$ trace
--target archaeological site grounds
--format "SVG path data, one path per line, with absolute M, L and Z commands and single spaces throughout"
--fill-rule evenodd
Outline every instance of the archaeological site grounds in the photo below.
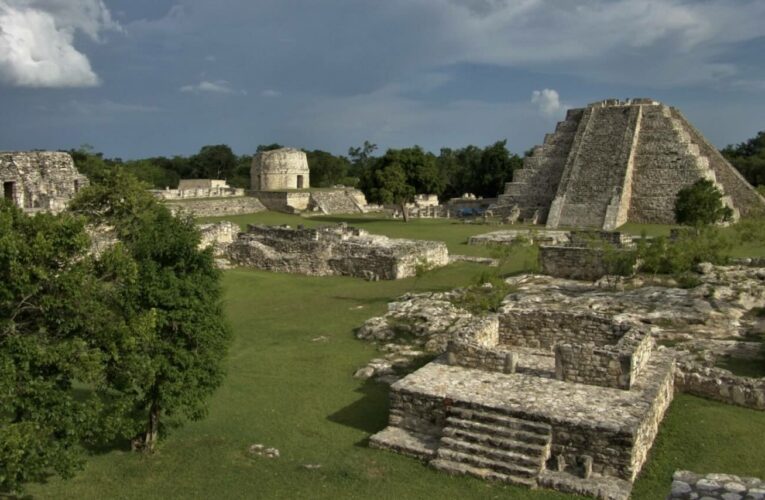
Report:
M 177 188 L 153 189 L 153 196 L 176 213 L 192 215 L 223 273 L 224 309 L 234 336 L 225 363 L 226 377 L 209 402 L 208 415 L 172 430 L 152 455 L 131 452 L 128 445 L 91 450 L 83 470 L 71 478 L 30 484 L 26 492 L 34 498 L 378 498 L 382 499 L 597 498 L 606 500 L 684 498 L 765 499 L 765 445 L 765 242 L 749 232 L 765 213 L 765 200 L 678 110 L 650 99 L 608 100 L 570 111 L 490 201 L 467 194 L 445 201 L 421 192 L 400 203 L 372 204 L 359 189 L 342 186 L 312 188 L 313 174 L 302 150 L 283 148 L 257 153 L 252 162 L 250 189 L 231 187 L 222 179 L 183 179 Z M 3 196 L 28 213 L 59 212 L 88 184 L 66 153 L 0 153 Z M 702 181 L 715 188 L 730 219 L 713 230 L 731 243 L 723 250 L 725 263 L 694 262 L 681 276 L 649 268 L 651 241 L 692 247 L 708 228 L 682 229 L 675 219 L 675 196 Z M 94 228 L 93 251 L 113 243 L 108 228 Z

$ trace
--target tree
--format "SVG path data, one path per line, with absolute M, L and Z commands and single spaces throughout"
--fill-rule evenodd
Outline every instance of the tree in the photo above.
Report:
M 89 242 L 82 219 L 69 214 L 28 216 L 9 203 L 0 200 L 0 493 L 20 492 L 26 482 L 43 480 L 54 474 L 69 478 L 81 464 L 82 441 L 96 438 L 100 402 L 93 391 L 75 391 L 74 386 L 96 387 L 103 379 L 103 352 L 91 341 L 120 324 L 118 311 L 111 306 L 115 295 L 110 265 L 96 266 L 87 253 Z
M 394 203 L 400 205 L 405 222 L 409 220 L 405 204 L 410 201 L 416 193 L 441 193 L 446 181 L 439 171 L 436 159 L 431 153 L 426 153 L 421 147 L 416 146 L 412 148 L 399 149 L 389 149 L 384 156 L 369 163 L 361 180 L 361 186 L 370 201 L 388 204 Z
M 125 321 L 135 327 L 119 332 L 115 338 L 102 337 L 100 348 L 105 354 L 105 390 L 101 395 L 113 409 L 111 426 L 117 432 L 133 436 L 135 446 L 150 452 L 154 449 L 161 432 L 171 423 L 179 423 L 183 418 L 198 419 L 205 415 L 207 399 L 223 379 L 223 363 L 230 335 L 224 320 L 221 305 L 220 273 L 214 266 L 211 250 L 198 250 L 200 237 L 192 218 L 172 215 L 167 208 L 157 202 L 134 177 L 116 171 L 101 183 L 82 190 L 70 207 L 73 212 L 85 216 L 91 223 L 113 227 L 121 247 L 131 259 L 136 271 L 136 277 L 119 288 Z
M 739 170 L 749 183 L 755 186 L 765 185 L 765 131 L 760 131 L 755 137 L 735 146 L 729 145 L 720 152 L 728 159 L 735 168 Z
M 230 177 L 234 174 L 237 164 L 237 158 L 228 145 L 221 144 L 203 146 L 197 154 L 190 158 L 196 177 L 214 179 L 226 179 Z
M 721 191 L 709 180 L 702 178 L 692 185 L 682 189 L 678 192 L 675 203 L 675 216 L 678 223 L 695 226 L 714 224 L 720 222 L 729 221 L 732 217 L 733 213 L 731 209 L 723 204 Z
M 311 185 L 317 187 L 329 187 L 342 182 L 347 178 L 348 171 L 350 164 L 347 158 L 340 156 L 335 156 L 328 152 L 317 150 L 312 151 L 306 151 L 311 178 Z
M 276 143 L 270 143 L 272 144 L 263 145 L 259 145 L 256 149 L 256 153 L 257 153 L 274 150 L 284 148 L 282 147 L 285 147 L 280 144 Z
M 361 147 L 350 147 L 348 151 L 348 157 L 351 162 L 351 169 L 348 174 L 359 178 L 363 177 L 364 173 L 368 170 L 373 159 L 373 153 L 378 149 L 377 145 L 365 140 Z

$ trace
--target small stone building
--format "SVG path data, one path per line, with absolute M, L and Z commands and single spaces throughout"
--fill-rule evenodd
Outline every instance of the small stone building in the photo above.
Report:
M 33 152 L 0 152 L 0 182 L 2 182 L 2 196 L 8 199 L 28 213 L 46 211 L 55 213 L 64 210 L 71 199 L 80 189 L 88 184 L 87 178 L 78 172 L 70 154 L 62 152 L 37 151 Z
M 219 179 L 181 179 L 179 182 L 178 189 L 183 191 L 197 189 L 214 189 L 229 188 L 225 180 Z
M 283 148 L 275 150 L 259 152 L 253 158 L 251 169 L 251 191 L 275 191 L 295 189 L 305 189 L 310 187 L 307 155 L 302 151 L 292 148 Z

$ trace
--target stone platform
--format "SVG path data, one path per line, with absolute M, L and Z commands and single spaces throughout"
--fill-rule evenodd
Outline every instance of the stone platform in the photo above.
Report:
M 425 460 L 435 467 L 450 473 L 466 474 L 533 487 L 541 486 L 608 499 L 627 498 L 633 481 L 643 464 L 662 417 L 672 398 L 674 361 L 670 353 L 662 349 L 654 352 L 629 390 L 573 383 L 555 379 L 555 358 L 546 350 L 515 349 L 518 359 L 515 373 L 503 373 L 450 365 L 443 356 L 391 386 L 390 426 L 370 438 L 371 446 L 390 450 Z

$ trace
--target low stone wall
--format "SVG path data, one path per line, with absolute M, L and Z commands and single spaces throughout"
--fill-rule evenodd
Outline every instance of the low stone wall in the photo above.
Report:
M 644 394 L 644 399 L 649 405 L 649 410 L 644 415 L 634 434 L 634 444 L 632 449 L 631 466 L 632 475 L 631 480 L 635 479 L 646 461 L 664 416 L 672 401 L 675 389 L 675 365 L 672 353 L 666 349 L 652 355 L 668 360 L 669 370 L 662 372 L 658 371 L 651 374 L 648 378 L 653 380 L 653 384 L 649 384 Z M 647 362 L 644 368 L 649 371 Z
M 540 246 L 539 259 L 542 273 L 552 276 L 561 278 L 594 281 L 606 275 L 614 274 L 613 263 L 608 262 L 609 259 L 603 249 L 579 246 Z M 614 254 L 630 252 L 626 249 L 613 249 Z
M 220 255 L 224 254 L 229 245 L 235 240 L 241 228 L 238 225 L 228 221 L 223 221 L 216 223 L 202 224 L 198 226 L 201 236 L 199 247 L 204 249 L 212 246 L 215 255 Z
M 674 473 L 671 491 L 668 500 L 690 500 L 695 499 L 724 500 L 760 500 L 765 499 L 765 482 L 757 478 L 735 476 L 737 475 L 715 473 L 704 475 L 696 474 L 689 471 L 679 470 Z
M 591 342 L 597 345 L 615 344 L 629 330 L 630 325 L 615 323 L 611 318 L 591 313 L 571 313 L 562 311 L 515 310 L 508 306 L 504 306 L 499 313 L 499 346 L 514 346 L 549 349 L 551 351 L 558 342 L 579 344 Z
M 447 409 L 443 398 L 400 390 L 396 390 L 392 388 L 389 395 L 390 401 L 389 425 L 440 438 L 445 424 Z
M 765 410 L 765 378 L 759 378 L 739 377 L 727 370 L 721 368 L 705 367 L 698 364 L 685 361 L 678 361 L 675 379 L 675 385 L 679 391 L 753 409 Z
M 235 197 L 215 199 L 187 199 L 182 201 L 178 200 L 164 202 L 173 213 L 183 210 L 189 212 L 196 217 L 210 217 L 228 215 L 233 215 L 254 213 L 263 211 L 267 208 L 256 198 L 243 196 L 241 197 Z
M 515 359 L 512 352 L 489 347 L 473 342 L 460 342 L 450 341 L 447 347 L 447 362 L 452 365 L 504 373 L 515 373 Z
M 549 245 L 556 245 L 568 243 L 569 239 L 569 232 L 560 230 L 528 229 L 521 229 L 519 230 L 503 230 L 472 236 L 468 240 L 468 245 L 482 245 L 511 244 L 518 241 L 529 241 L 527 242 Z
M 311 192 L 307 191 L 251 191 L 250 195 L 256 197 L 269 210 L 290 213 L 295 213 L 308 210 Z
M 629 390 L 633 382 L 643 369 L 648 361 L 655 343 L 648 332 L 637 328 L 632 328 L 615 345 L 597 346 L 591 343 L 583 344 L 564 343 L 555 345 L 556 377 L 560 380 L 599 386 Z
M 228 197 L 241 197 L 245 195 L 245 191 L 243 188 L 221 187 L 195 187 L 197 188 L 177 189 L 151 190 L 155 197 L 166 200 L 191 199 L 217 198 Z

